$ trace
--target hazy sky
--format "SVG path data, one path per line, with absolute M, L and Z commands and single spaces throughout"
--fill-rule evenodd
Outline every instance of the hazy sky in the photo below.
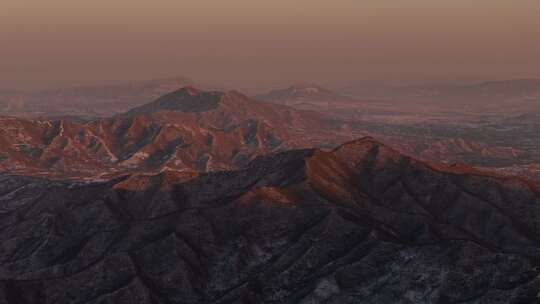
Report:
M 241 87 L 300 81 L 331 83 L 353 80 L 378 79 L 410 79 L 487 77 L 492 79 L 540 77 L 540 1 L 534 0 L 76 0 L 0 0 L 0 88 L 47 86 L 71 84 L 101 83 L 171 76 L 186 76 L 195 80 Z

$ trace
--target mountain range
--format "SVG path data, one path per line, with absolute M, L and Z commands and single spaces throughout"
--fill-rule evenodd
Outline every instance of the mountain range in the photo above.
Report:
M 38 176 L 80 178 L 108 178 L 134 172 L 158 172 L 165 169 L 207 171 L 237 169 L 242 167 L 258 155 L 295 148 L 314 147 L 329 149 L 338 144 L 367 135 L 374 136 L 404 153 L 425 160 L 452 163 L 464 162 L 476 166 L 532 177 L 528 170 L 500 169 L 526 165 L 540 159 L 537 148 L 538 144 L 529 140 L 530 136 L 520 137 L 499 130 L 511 126 L 520 134 L 535 134 L 539 126 L 532 114 L 490 125 L 492 137 L 507 136 L 493 143 L 482 142 L 488 130 L 465 129 L 461 132 L 453 126 L 451 131 L 442 125 L 433 124 L 433 131 L 426 130 L 426 126 L 416 126 L 409 123 L 382 123 L 351 120 L 321 109 L 321 105 L 292 104 L 284 105 L 276 101 L 259 101 L 248 97 L 237 91 L 204 91 L 190 85 L 163 95 L 151 102 L 143 104 L 108 118 L 81 119 L 76 117 L 34 118 L 0 117 L 0 169 L 5 172 Z M 345 103 L 362 110 L 362 101 L 327 102 L 334 110 Z M 476 133 L 480 134 L 478 138 L 470 137 Z
M 249 97 L 237 91 L 207 91 L 186 85 L 106 117 L 0 117 L 0 304 L 67 303 L 140 303 L 159 304 L 182 303 L 444 303 L 540 303 L 540 182 L 533 180 L 532 162 L 516 167 L 496 167 L 501 164 L 514 164 L 538 156 L 533 135 L 539 127 L 534 112 L 483 123 L 482 133 L 467 123 L 463 130 L 427 125 L 356 120 L 321 108 L 369 110 L 369 102 L 342 97 L 315 85 L 300 85 L 270 94 L 273 98 Z M 473 136 L 476 131 L 480 135 L 504 133 L 503 140 L 486 145 Z M 521 146 L 509 147 L 502 145 L 515 137 L 513 132 L 524 135 Z M 488 169 L 459 162 L 464 159 L 492 166 Z
M 94 178 L 98 176 L 114 176 L 136 171 L 152 172 L 168 168 L 182 170 L 208 171 L 240 168 L 259 155 L 274 151 L 313 146 L 330 146 L 354 138 L 345 124 L 315 112 L 297 110 L 285 106 L 255 101 L 238 92 L 203 91 L 188 86 L 163 96 L 154 101 L 110 118 L 98 119 L 82 123 L 69 119 L 47 120 L 6 117 L 0 119 L 0 168 L 6 172 L 65 177 Z
M 468 167 L 425 163 L 405 156 L 370 137 L 344 144 L 328 152 L 315 149 L 292 150 L 257 157 L 241 170 L 202 173 L 167 171 L 156 174 L 137 174 L 100 182 L 67 182 L 1 175 L 0 278 L 0 303 L 538 303 L 540 287 L 540 185 L 524 180 L 486 175 Z

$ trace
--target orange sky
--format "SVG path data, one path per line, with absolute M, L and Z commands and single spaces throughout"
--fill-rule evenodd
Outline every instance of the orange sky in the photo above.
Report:
M 0 0 L 0 88 L 47 86 L 71 84 L 101 83 L 171 76 L 187 76 L 198 81 L 242 87 L 301 81 L 328 83 L 369 79 L 411 79 L 488 77 L 492 79 L 540 77 L 540 0 L 459 0 L 445 1 L 423 0 L 159 0 L 102 0 L 84 1 L 62 0 Z

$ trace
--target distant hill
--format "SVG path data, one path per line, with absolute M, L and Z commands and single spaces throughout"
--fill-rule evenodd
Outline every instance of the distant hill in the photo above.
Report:
M 283 89 L 279 89 L 273 90 L 266 94 L 259 95 L 254 97 L 255 99 L 260 100 L 283 104 L 292 105 L 302 103 L 334 102 L 349 102 L 355 100 L 314 84 L 303 84 L 296 84 L 290 87 Z

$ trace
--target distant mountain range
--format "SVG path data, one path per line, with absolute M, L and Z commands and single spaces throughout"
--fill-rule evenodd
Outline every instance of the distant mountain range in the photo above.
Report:
M 392 102 L 399 109 L 419 103 L 435 106 L 441 109 L 447 107 L 460 109 L 466 106 L 512 113 L 527 111 L 540 112 L 538 105 L 540 98 L 540 79 L 495 81 L 470 84 L 393 85 L 378 83 L 362 83 L 343 86 L 336 90 L 331 90 L 315 84 L 301 83 L 282 89 L 276 89 L 267 93 L 255 95 L 254 99 L 295 106 L 304 109 L 316 106 L 328 108 L 333 105 L 379 100 Z M 77 116 L 81 119 L 100 117 L 108 117 L 125 112 L 134 107 L 142 105 L 180 87 L 195 84 L 187 78 L 178 77 L 109 85 L 72 87 L 44 90 L 24 91 L 8 90 L 0 91 L 0 111 L 7 115 L 23 117 L 70 117 Z
M 388 131 L 388 127 L 400 129 L 411 126 L 389 125 L 366 125 L 324 113 L 316 101 L 306 111 L 301 103 L 290 103 L 291 107 L 278 102 L 257 101 L 238 92 L 202 91 L 191 86 L 187 86 L 110 118 L 88 119 L 74 116 L 33 119 L 9 117 L 0 118 L 0 170 L 6 172 L 57 177 L 104 179 L 132 172 L 157 172 L 168 168 L 176 170 L 208 171 L 238 169 L 248 164 L 253 158 L 266 153 L 306 147 L 329 148 L 343 142 L 367 135 L 375 136 L 405 153 L 430 161 L 463 162 L 479 166 L 498 168 L 526 164 L 528 160 L 540 159 L 540 154 L 521 149 L 499 144 L 492 145 L 456 136 L 445 139 L 435 138 L 428 140 L 421 134 L 414 135 L 415 129 L 402 134 Z M 508 121 L 508 125 L 519 123 L 534 133 L 537 126 L 531 113 L 515 121 Z M 320 88 L 317 94 L 314 90 L 297 95 L 302 102 L 306 96 L 335 96 Z M 362 103 L 344 98 L 341 103 L 354 103 L 356 107 L 362 108 Z
M 8 117 L 0 119 L 0 167 L 2 171 L 77 177 L 90 177 L 116 175 L 133 171 L 158 171 L 164 168 L 204 171 L 240 168 L 257 156 L 269 152 L 289 149 L 294 147 L 329 146 L 351 139 L 355 135 L 342 123 L 317 113 L 302 111 L 280 105 L 255 101 L 238 92 L 201 91 L 192 87 L 185 87 L 161 97 L 154 101 L 113 117 L 83 122 L 67 119 L 53 120 L 27 119 Z
M 338 102 L 352 102 L 354 99 L 344 96 L 315 84 L 305 84 L 296 84 L 290 87 L 283 89 L 278 89 L 270 91 L 269 93 L 255 96 L 254 99 L 289 105 L 296 105 L 305 103 Z

